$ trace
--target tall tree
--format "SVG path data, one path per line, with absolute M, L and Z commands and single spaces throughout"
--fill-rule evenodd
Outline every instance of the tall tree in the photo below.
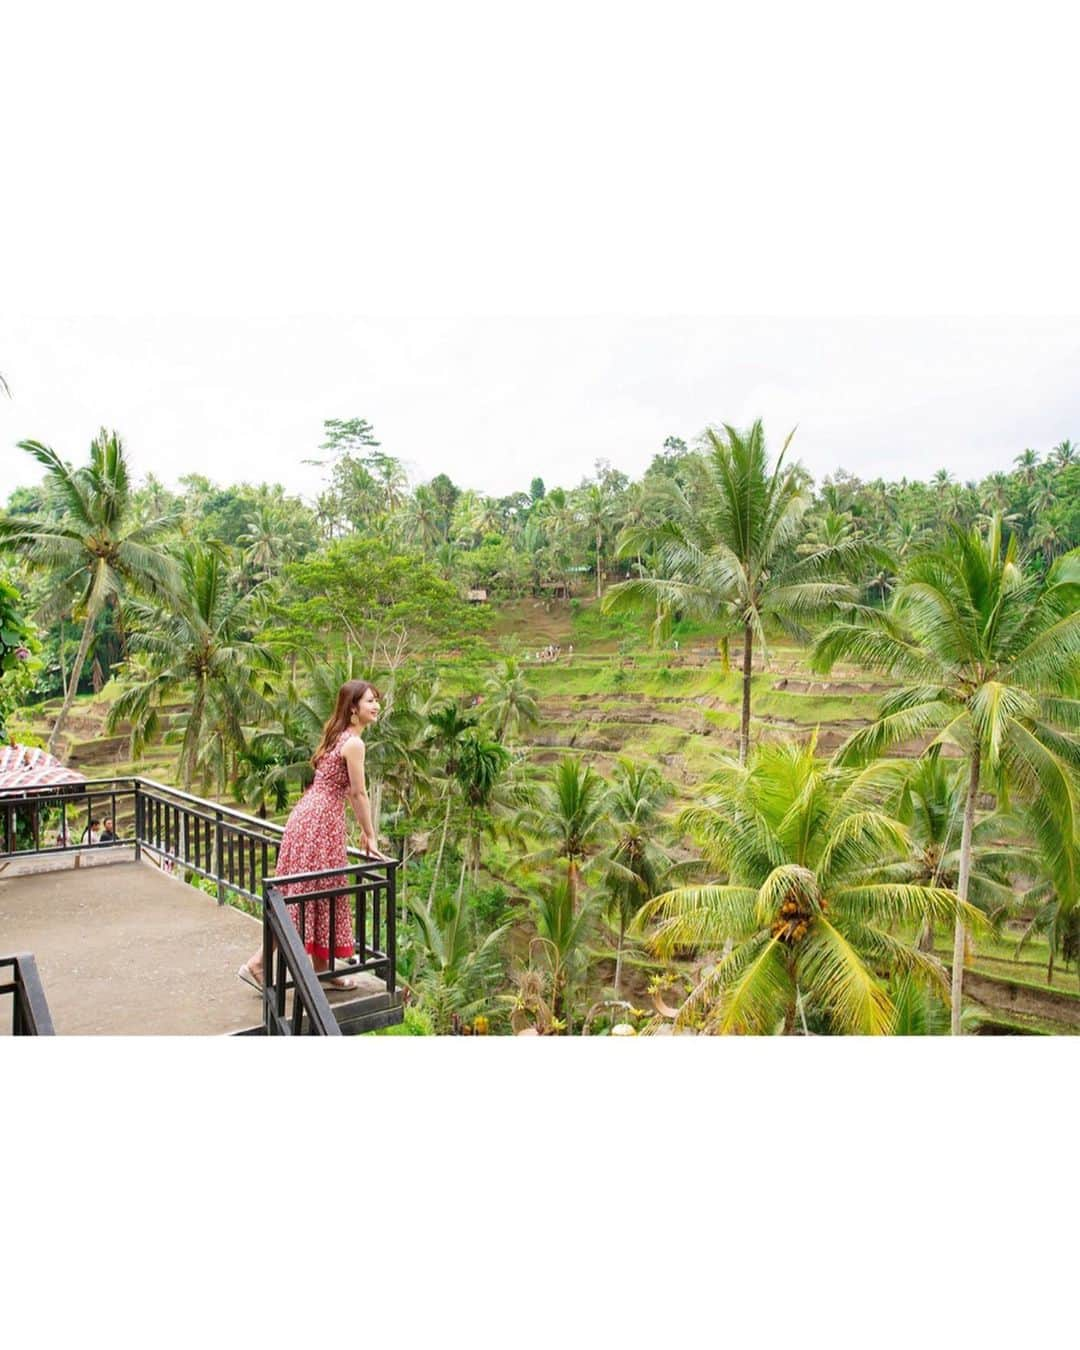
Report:
M 478 734 L 474 727 L 462 737 L 458 746 L 455 773 L 460 788 L 465 809 L 466 852 L 474 883 L 479 873 L 481 839 L 485 831 L 491 832 L 495 827 L 492 811 L 500 779 L 510 761 L 509 752 L 499 743 Z
M 699 1018 L 706 1030 L 722 1033 L 792 1034 L 814 1022 L 838 1033 L 889 1034 L 895 1027 L 896 1011 L 882 972 L 911 975 L 946 998 L 947 986 L 941 962 L 893 933 L 894 924 L 953 918 L 958 912 L 976 921 L 981 917 L 944 888 L 896 881 L 889 866 L 907 859 L 911 847 L 906 829 L 882 807 L 882 797 L 895 789 L 897 766 L 877 764 L 857 774 L 817 760 L 813 740 L 806 744 L 760 744 L 746 766 L 730 761 L 710 779 L 703 802 L 682 812 L 677 823 L 697 840 L 712 871 L 725 879 L 671 890 L 642 906 L 639 924 L 657 920 L 650 943 L 664 957 L 681 948 L 725 953 L 706 969 L 681 1011 L 683 1019 Z
M 506 656 L 485 682 L 484 691 L 483 715 L 497 741 L 501 743 L 515 739 L 524 725 L 533 725 L 540 719 L 535 687 L 530 684 L 526 672 L 514 656 Z
M 792 431 L 771 471 L 760 419 L 744 434 L 725 424 L 723 437 L 711 428 L 705 433 L 706 449 L 699 463 L 699 484 L 692 496 L 672 482 L 669 490 L 673 512 L 657 530 L 625 532 L 619 552 L 637 552 L 645 541 L 658 546 L 665 576 L 634 579 L 611 587 L 602 605 L 607 612 L 647 606 L 657 617 L 656 632 L 666 617 L 678 611 L 713 620 L 733 614 L 743 631 L 742 696 L 739 748 L 740 762 L 746 763 L 750 736 L 751 686 L 755 640 L 764 647 L 768 621 L 804 637 L 802 619 L 833 604 L 855 601 L 857 591 L 848 583 L 835 579 L 844 568 L 874 554 L 861 540 L 847 540 L 799 557 L 794 549 L 810 498 L 798 471 L 783 464 Z
M 601 483 L 592 483 L 582 489 L 579 499 L 579 507 L 583 523 L 593 539 L 595 549 L 596 599 L 601 599 L 602 552 L 604 536 L 611 523 L 613 510 L 613 502 L 610 494 Z
M 463 714 L 456 701 L 450 700 L 429 712 L 426 740 L 442 757 L 445 774 L 443 793 L 445 811 L 439 847 L 433 871 L 429 904 L 434 904 L 437 884 L 448 835 L 453 805 L 453 786 L 457 779 L 458 767 L 463 741 L 475 726 L 475 718 Z
M 908 561 L 888 611 L 865 610 L 826 629 L 815 647 L 813 665 L 826 672 L 841 658 L 904 677 L 905 685 L 883 701 L 875 722 L 849 739 L 841 754 L 842 763 L 857 763 L 876 757 L 891 747 L 929 734 L 958 746 L 966 757 L 967 771 L 957 893 L 964 903 L 969 895 L 978 793 L 984 779 L 999 791 L 1009 783 L 1055 816 L 1060 839 L 1073 839 L 1079 809 L 1075 776 L 1080 768 L 1080 701 L 1075 696 L 1080 678 L 1080 549 L 1057 559 L 1044 577 L 1021 561 L 1015 535 L 1004 541 L 999 516 L 985 535 L 953 525 L 944 544 Z M 957 919 L 954 940 L 951 1022 L 953 1034 L 960 1034 L 966 929 L 962 916 Z
M 134 753 L 159 729 L 162 704 L 189 694 L 192 703 L 185 717 L 180 756 L 183 787 L 189 790 L 213 725 L 215 748 L 235 755 L 244 748 L 243 724 L 255 711 L 268 712 L 266 675 L 278 662 L 267 646 L 250 636 L 257 624 L 254 608 L 260 599 L 256 590 L 244 594 L 231 584 L 228 567 L 218 549 L 190 544 L 180 557 L 180 583 L 173 597 L 164 603 L 129 601 L 127 607 L 133 661 L 123 679 L 123 690 L 110 709 L 106 725 L 113 731 L 124 719 L 131 722 Z
M 655 841 L 660 827 L 660 810 L 669 795 L 667 786 L 655 766 L 621 759 L 617 762 L 607 799 L 612 832 L 612 844 L 606 856 L 606 890 L 618 927 L 614 986 L 616 999 L 620 998 L 623 952 L 626 930 L 642 905 L 659 893 L 661 872 L 668 860 Z
M 54 753 L 73 702 L 96 624 L 105 607 L 128 589 L 161 595 L 178 580 L 175 565 L 157 546 L 174 522 L 170 516 L 139 522 L 133 504 L 128 465 L 119 433 L 102 429 L 91 443 L 89 464 L 76 470 L 62 461 L 52 448 L 31 439 L 18 444 L 45 468 L 47 490 L 60 513 L 56 516 L 5 516 L 0 519 L 0 541 L 6 542 L 32 566 L 50 574 L 50 595 L 40 614 L 43 619 L 71 612 L 82 619 L 82 633 L 61 710 L 49 736 L 48 751 Z
M 543 847 L 537 856 L 564 858 L 567 864 L 567 880 L 571 902 L 576 908 L 579 896 L 581 867 L 585 859 L 597 851 L 608 828 L 605 784 L 592 768 L 573 756 L 566 755 L 558 762 L 550 779 L 536 784 L 534 802 L 523 811 L 521 820 L 527 830 L 542 841 Z

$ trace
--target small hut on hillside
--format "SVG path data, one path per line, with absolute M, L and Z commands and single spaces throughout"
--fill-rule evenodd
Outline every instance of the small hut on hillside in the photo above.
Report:
M 546 599 L 563 600 L 568 600 L 570 596 L 569 588 L 565 582 L 559 581 L 540 582 L 540 588 L 544 593 Z

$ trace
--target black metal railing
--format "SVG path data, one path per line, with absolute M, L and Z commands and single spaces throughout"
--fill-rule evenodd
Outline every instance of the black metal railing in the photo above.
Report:
M 264 922 L 264 940 L 282 951 L 281 940 L 269 928 L 268 894 L 288 885 L 326 883 L 321 889 L 283 899 L 283 904 L 299 903 L 302 932 L 310 930 L 310 903 L 326 899 L 331 907 L 331 933 L 339 905 L 350 906 L 356 936 L 352 960 L 342 967 L 331 954 L 329 970 L 317 978 L 306 958 L 302 968 L 318 982 L 338 978 L 342 972 L 378 974 L 392 996 L 395 990 L 396 924 L 396 861 L 374 861 L 356 849 L 347 850 L 349 863 L 344 869 L 278 877 L 275 871 L 284 827 L 144 778 L 130 777 L 40 788 L 0 789 L 0 864 L 27 857 L 131 849 L 137 859 L 148 853 L 163 868 L 214 882 L 219 904 L 233 894 L 258 907 Z M 116 837 L 108 841 L 88 840 L 82 823 L 111 818 Z M 286 988 L 296 988 L 296 973 L 287 960 Z M 268 1018 L 270 999 L 263 999 Z
M 330 872 L 324 871 L 278 876 L 268 879 L 266 894 L 277 893 L 286 905 L 297 905 L 300 940 L 303 944 L 314 930 L 314 918 L 309 907 L 320 902 L 327 901 L 330 935 L 329 968 L 318 977 L 325 982 L 340 977 L 343 969 L 347 974 L 370 973 L 382 979 L 388 993 L 395 993 L 396 931 L 396 862 L 367 861 Z M 349 907 L 355 939 L 353 954 L 346 966 L 338 968 L 333 939 L 340 907 L 344 904 Z M 301 885 L 312 889 L 290 894 L 285 889 Z
M 306 1034 L 340 1036 L 341 1031 L 297 930 L 288 914 L 283 897 L 276 887 L 267 888 L 263 913 L 263 952 L 265 979 L 263 991 L 263 1029 L 267 1035 L 297 1035 Z M 291 989 L 293 996 L 291 1012 L 287 1015 L 287 993 Z
M 0 862 L 24 856 L 69 853 L 91 847 L 112 847 L 115 840 L 100 844 L 97 838 L 89 839 L 87 835 L 91 820 L 124 820 L 130 836 L 131 807 L 139 779 L 126 778 L 102 780 L 80 784 L 66 784 L 43 788 L 0 788 Z M 130 837 L 123 841 L 130 845 L 134 841 Z
M 9 996 L 12 1000 L 11 1034 L 15 1036 L 28 1035 L 55 1035 L 54 1028 L 48 1004 L 33 955 L 29 953 L 20 953 L 0 957 L 0 969 L 12 968 L 12 981 L 0 983 L 0 997 Z

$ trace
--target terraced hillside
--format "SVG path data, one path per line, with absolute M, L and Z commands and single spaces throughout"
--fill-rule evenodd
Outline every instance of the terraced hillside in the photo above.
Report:
M 630 658 L 600 654 L 578 655 L 531 668 L 530 677 L 540 692 L 541 724 L 529 733 L 531 761 L 546 764 L 568 751 L 582 754 L 604 772 L 616 756 L 647 758 L 661 765 L 680 796 L 688 796 L 722 756 L 737 753 L 742 677 L 733 669 L 726 674 L 716 653 L 693 652 L 679 658 L 645 654 Z M 832 754 L 853 732 L 871 720 L 882 695 L 891 688 L 854 670 L 842 671 L 826 682 L 811 676 L 799 651 L 787 649 L 773 654 L 769 666 L 757 669 L 754 682 L 752 734 L 756 740 L 816 737 L 821 753 Z M 916 755 L 922 744 L 912 742 L 899 753 Z
M 541 722 L 527 732 L 524 748 L 531 773 L 538 774 L 564 754 L 580 755 L 606 776 L 619 756 L 657 763 L 674 790 L 666 814 L 673 818 L 724 755 L 736 754 L 741 692 L 740 651 L 733 646 L 727 672 L 714 643 L 705 635 L 658 653 L 607 630 L 587 607 L 537 607 L 528 602 L 491 612 L 493 639 L 514 638 L 539 698 Z M 752 731 L 755 739 L 816 738 L 822 753 L 832 753 L 852 732 L 872 719 L 880 699 L 892 687 L 856 668 L 838 668 L 828 681 L 809 672 L 803 650 L 779 644 L 755 670 Z M 991 979 L 983 991 L 988 1005 L 1006 1013 L 1011 1030 L 1076 1030 L 1080 1024 L 1074 973 L 1061 973 L 1054 987 L 1061 1010 L 1043 1008 L 1028 987 L 1045 988 L 1046 942 L 1036 939 L 1017 960 L 1014 933 L 976 953 L 975 968 Z M 187 707 L 179 703 L 166 711 L 164 732 L 139 761 L 131 761 L 126 727 L 107 737 L 103 727 L 115 687 L 108 684 L 99 696 L 77 700 L 60 746 L 63 759 L 93 778 L 137 773 L 176 785 L 176 745 L 165 736 L 180 725 Z M 8 721 L 11 734 L 44 742 L 60 705 L 58 700 Z M 536 662 L 536 652 L 551 643 L 562 647 L 557 660 Z M 899 751 L 914 756 L 923 746 L 915 742 Z M 463 688 L 476 678 L 461 671 Z

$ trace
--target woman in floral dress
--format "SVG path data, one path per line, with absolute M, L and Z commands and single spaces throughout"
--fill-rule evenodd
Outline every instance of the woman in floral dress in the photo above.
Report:
M 280 845 L 276 869 L 278 875 L 293 875 L 322 871 L 347 864 L 345 804 L 351 804 L 362 831 L 361 850 L 377 860 L 387 860 L 378 850 L 365 782 L 363 732 L 377 720 L 380 709 L 378 692 L 365 680 L 349 680 L 341 686 L 333 715 L 326 723 L 318 749 L 311 760 L 316 773 L 313 782 L 289 816 Z M 331 951 L 330 915 L 331 901 L 327 899 L 306 904 L 305 931 L 301 929 L 300 904 L 288 905 L 289 914 L 304 937 L 316 971 L 328 970 Z M 337 900 L 335 930 L 332 936 L 333 956 L 338 959 L 353 957 L 355 941 L 350 903 L 344 896 Z M 239 978 L 261 990 L 264 980 L 262 947 L 238 971 Z M 346 884 L 343 876 L 285 886 L 287 896 L 322 890 L 333 884 Z M 357 986 L 355 977 L 342 976 L 327 982 L 332 988 L 349 989 Z

